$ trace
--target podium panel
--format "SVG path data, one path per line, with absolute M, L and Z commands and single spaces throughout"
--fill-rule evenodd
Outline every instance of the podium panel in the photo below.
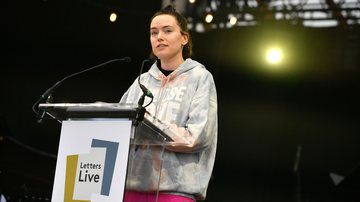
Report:
M 131 133 L 132 121 L 127 119 L 105 119 L 101 120 L 91 119 L 89 120 L 75 120 L 63 121 L 62 125 L 56 169 L 53 189 L 52 200 L 54 202 L 88 201 L 95 202 L 103 202 L 122 201 L 124 192 L 125 180 L 127 167 L 129 146 Z
M 50 116 L 62 123 L 61 133 L 55 175 L 52 197 L 52 202 L 106 202 L 123 201 L 125 191 L 137 186 L 137 191 L 150 191 L 158 194 L 161 173 L 162 161 L 162 156 L 166 145 L 171 143 L 172 139 L 164 132 L 167 127 L 154 117 L 150 119 L 145 118 L 140 123 L 134 124 L 134 120 L 137 112 L 136 105 L 124 105 L 116 103 L 61 103 L 51 104 L 40 104 L 39 108 L 46 111 Z M 157 169 L 152 171 L 151 175 L 140 170 L 134 170 L 134 168 L 140 169 L 148 167 L 152 167 L 156 165 Z M 149 175 L 154 177 L 150 181 L 152 189 L 145 189 L 148 185 L 141 184 L 144 178 L 148 179 Z M 145 190 L 140 190 L 142 186 Z
M 151 127 L 147 124 L 151 124 L 147 119 L 138 125 L 135 129 L 134 137 L 131 142 L 129 154 L 129 167 L 127 175 L 126 186 L 126 190 L 133 191 L 138 191 L 151 192 L 156 193 L 156 196 L 160 193 L 158 192 L 160 183 L 161 171 L 163 160 L 163 155 L 165 147 L 168 143 L 166 137 L 162 135 L 158 128 Z M 147 179 L 148 184 L 145 184 L 143 179 Z M 157 197 L 152 201 L 149 202 L 157 202 Z M 155 169 L 148 169 L 150 168 L 157 168 Z

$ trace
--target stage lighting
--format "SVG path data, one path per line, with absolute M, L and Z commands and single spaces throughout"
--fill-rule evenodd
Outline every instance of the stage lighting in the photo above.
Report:
M 233 15 L 230 15 L 229 18 L 229 22 L 231 26 L 234 26 L 237 22 L 237 17 Z
M 274 48 L 272 48 L 268 50 L 266 54 L 266 59 L 268 63 L 273 64 L 277 64 L 281 62 L 282 58 L 282 51 L 280 49 Z
M 109 19 L 111 22 L 115 22 L 117 18 L 117 14 L 115 13 L 111 13 Z
M 210 13 L 206 15 L 205 18 L 205 22 L 207 23 L 211 23 L 213 19 L 213 15 Z

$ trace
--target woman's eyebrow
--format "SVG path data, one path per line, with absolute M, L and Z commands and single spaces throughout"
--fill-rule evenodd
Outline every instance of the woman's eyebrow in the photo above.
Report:
M 170 25 L 166 25 L 162 27 L 159 28 L 162 29 L 166 28 L 170 28 L 174 27 Z M 151 27 L 150 30 L 156 29 L 160 29 L 157 27 Z

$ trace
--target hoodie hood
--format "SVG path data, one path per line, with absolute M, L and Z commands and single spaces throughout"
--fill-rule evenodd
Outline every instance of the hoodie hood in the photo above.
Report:
M 188 58 L 176 69 L 168 76 L 171 76 L 173 78 L 194 68 L 200 66 L 198 67 L 206 68 L 202 64 L 196 61 L 189 58 Z M 149 74 L 155 78 L 155 79 L 160 80 L 164 78 L 166 76 L 160 71 L 160 67 L 157 65 L 159 64 L 158 62 L 154 62 L 149 71 Z

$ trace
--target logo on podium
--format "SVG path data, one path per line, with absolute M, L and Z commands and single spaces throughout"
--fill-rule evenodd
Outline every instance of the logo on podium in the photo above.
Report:
M 117 154 L 119 143 L 96 139 L 92 139 L 89 153 L 83 154 L 79 154 L 67 155 L 66 160 L 66 165 L 64 202 L 72 202 L 79 201 L 84 202 L 91 201 L 92 194 L 96 194 L 105 196 L 109 196 Z

